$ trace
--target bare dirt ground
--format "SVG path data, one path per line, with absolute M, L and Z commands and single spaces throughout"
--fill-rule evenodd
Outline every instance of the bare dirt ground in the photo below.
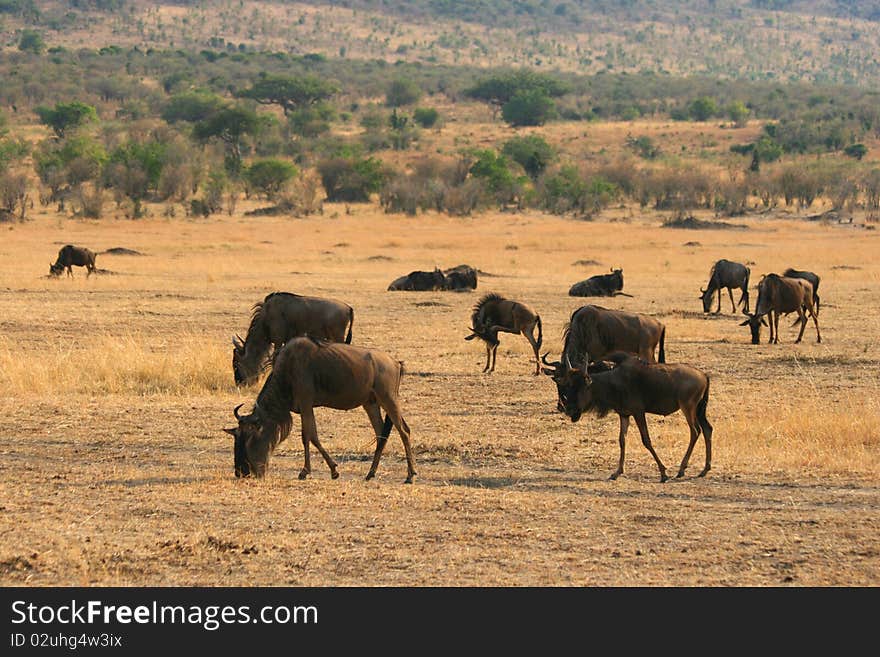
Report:
M 385 216 L 373 206 L 328 207 L 323 217 L 304 219 L 220 217 L 207 220 L 71 221 L 46 213 L 27 223 L 0 227 L 0 401 L 0 585 L 631 586 L 876 586 L 880 581 L 880 397 L 877 384 L 880 271 L 877 231 L 780 217 L 744 219 L 747 231 L 662 229 L 657 215 L 590 223 L 533 214 L 489 214 L 470 219 Z M 276 289 L 342 299 L 355 307 L 354 343 L 384 349 L 407 363 L 400 397 L 416 451 L 417 483 L 407 487 L 401 441 L 393 433 L 375 481 L 363 481 L 373 450 L 365 413 L 317 410 L 319 436 L 340 464 L 340 478 L 334 481 L 316 453 L 310 480 L 297 480 L 303 457 L 297 429 L 273 457 L 266 480 L 235 480 L 231 442 L 220 428 L 233 425 L 232 406 L 252 403 L 260 387 L 239 390 L 232 384 L 230 337 L 246 330 L 251 305 Z M 660 485 L 655 464 L 631 428 L 624 476 L 609 482 L 618 455 L 616 417 L 571 422 L 555 411 L 555 388 L 548 378 L 534 375 L 524 338 L 503 335 L 495 374 L 483 375 L 483 346 L 465 340 L 471 306 L 488 290 L 526 301 L 543 316 L 545 349 L 558 356 L 564 324 L 573 310 L 588 302 L 651 314 L 667 324 L 667 360 L 695 364 L 712 377 L 708 417 L 715 427 L 713 469 L 705 479 L 696 478 L 705 455 L 699 442 L 686 478 Z M 822 344 L 809 324 L 802 344 L 783 318 L 781 344 L 753 346 L 725 296 L 721 316 L 703 315 L 698 297 L 713 262 L 722 257 L 750 263 L 753 287 L 761 274 L 792 266 L 820 273 Z M 388 282 L 408 271 L 463 263 L 486 271 L 475 294 L 385 292 Z M 100 251 L 124 246 L 144 256 L 100 254 L 96 265 L 115 274 L 45 278 L 59 247 L 69 242 Z M 648 419 L 657 451 L 674 472 L 687 444 L 687 423 L 678 415 Z M 629 298 L 579 299 L 566 296 L 572 282 L 622 266 Z

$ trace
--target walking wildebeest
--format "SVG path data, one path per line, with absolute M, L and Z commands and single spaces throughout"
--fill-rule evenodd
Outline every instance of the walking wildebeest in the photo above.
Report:
M 446 289 L 447 280 L 440 268 L 435 268 L 432 272 L 422 271 L 415 271 L 411 272 L 407 275 L 395 279 L 387 288 L 388 291 L 433 291 Z
M 291 411 L 301 416 L 301 434 L 304 451 L 304 465 L 298 477 L 303 480 L 311 473 L 310 458 L 310 443 L 316 447 L 328 465 L 333 479 L 338 477 L 337 464 L 320 443 L 313 408 L 320 407 L 347 410 L 362 406 L 367 413 L 377 440 L 372 464 L 365 479 L 372 479 L 375 475 L 379 461 L 393 425 L 401 436 L 407 460 L 407 483 L 411 483 L 416 474 L 410 440 L 410 430 L 399 408 L 398 395 L 404 365 L 382 351 L 322 340 L 309 336 L 295 338 L 284 345 L 277 355 L 273 369 L 263 386 L 249 415 L 239 415 L 240 404 L 233 411 L 238 423 L 237 427 L 223 430 L 234 436 L 234 469 L 236 477 L 263 477 L 267 472 L 269 458 L 275 447 L 289 435 L 292 425 Z M 387 414 L 383 422 L 381 414 L 383 408 Z
M 748 289 L 750 269 L 742 264 L 723 259 L 714 264 L 710 272 L 709 281 L 705 290 L 701 289 L 701 298 L 704 313 L 709 313 L 713 299 L 717 291 L 717 306 L 715 314 L 720 313 L 722 289 L 726 288 L 730 298 L 733 313 L 736 313 L 736 306 L 742 304 L 745 312 L 749 312 L 749 298 Z M 734 304 L 732 289 L 741 289 L 741 296 L 739 302 Z
M 473 289 L 477 288 L 477 270 L 467 265 L 460 265 L 449 269 L 443 270 L 443 273 L 446 279 L 445 289 L 455 291 Z
M 79 266 L 85 266 L 87 269 L 87 278 L 96 270 L 95 263 L 95 254 L 89 249 L 82 247 L 77 247 L 69 244 L 64 246 L 59 250 L 55 264 L 50 263 L 50 275 L 59 276 L 66 267 L 68 277 L 72 277 L 72 265 Z
M 245 340 L 236 334 L 232 340 L 234 346 L 232 364 L 236 385 L 249 385 L 255 382 L 269 361 L 269 350 L 273 345 L 277 352 L 285 342 L 294 337 L 308 335 L 336 342 L 351 343 L 354 312 L 352 307 L 337 300 L 306 296 L 285 292 L 273 292 L 253 306 L 250 325 Z
M 578 296 L 582 297 L 595 296 L 614 296 L 618 295 L 631 296 L 622 292 L 624 283 L 622 269 L 612 269 L 612 273 L 592 276 L 585 280 L 574 284 L 569 291 L 569 296 Z
M 564 356 L 564 368 L 545 368 L 544 372 L 554 378 L 563 412 L 576 423 L 584 412 L 593 412 L 602 418 L 612 410 L 620 416 L 619 442 L 620 448 L 618 467 L 609 479 L 615 480 L 624 470 L 625 440 L 631 416 L 635 418 L 644 445 L 652 455 L 659 469 L 661 483 L 668 480 L 665 467 L 651 444 L 645 414 L 653 414 L 667 416 L 681 409 L 690 429 L 690 442 L 676 477 L 683 477 L 696 441 L 702 431 L 706 448 L 706 464 L 698 476 L 704 477 L 711 467 L 711 441 L 713 429 L 706 416 L 709 393 L 709 377 L 700 370 L 685 364 L 664 364 L 650 363 L 628 353 L 618 352 L 606 356 L 604 360 L 612 361 L 613 367 L 601 362 L 587 368 L 576 367 Z
M 820 300 L 818 294 L 818 289 L 820 281 L 820 277 L 816 274 L 810 271 L 798 270 L 792 268 L 788 268 L 783 273 L 783 277 L 796 278 L 800 278 L 806 280 L 811 283 L 813 291 L 813 303 L 816 315 L 818 316 L 820 309 Z
M 517 334 L 521 333 L 528 340 L 534 351 L 536 362 L 535 376 L 540 373 L 539 349 L 542 343 L 542 325 L 540 316 L 525 304 L 507 299 L 495 293 L 488 293 L 474 306 L 471 321 L 472 334 L 464 338 L 470 340 L 478 337 L 485 342 L 487 353 L 487 361 L 483 372 L 494 372 L 497 349 L 499 344 L 498 333 L 503 332 Z M 538 331 L 537 338 L 533 337 L 536 326 Z
M 807 321 L 806 308 L 814 322 L 817 333 L 817 343 L 822 343 L 817 317 L 813 304 L 813 295 L 814 289 L 810 282 L 802 278 L 784 277 L 771 273 L 762 278 L 758 285 L 758 298 L 754 314 L 745 313 L 748 318 L 739 325 L 743 326 L 748 325 L 751 331 L 752 344 L 760 344 L 761 324 L 769 325 L 770 335 L 769 343 L 778 343 L 778 326 L 780 314 L 798 313 L 798 321 L 801 325 L 799 335 L 795 342 L 799 343 L 802 339 Z M 769 316 L 769 323 L 764 321 L 764 315 Z

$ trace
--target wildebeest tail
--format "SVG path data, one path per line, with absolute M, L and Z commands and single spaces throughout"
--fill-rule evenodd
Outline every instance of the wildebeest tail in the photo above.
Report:
M 664 326 L 661 330 L 659 345 L 659 350 L 658 363 L 666 363 L 665 350 L 665 334 L 666 330 Z
M 542 343 L 542 322 L 540 316 L 537 316 L 536 320 L 537 320 L 538 335 L 536 341 L 538 350 L 540 350 Z
M 349 311 L 349 325 L 348 332 L 345 339 L 345 344 L 350 344 L 352 340 L 352 333 L 354 317 L 354 310 L 350 306 Z
M 393 423 L 389 415 L 386 414 L 380 438 L 387 439 L 390 435 L 390 433 L 393 426 Z
M 707 382 L 704 394 L 697 406 L 697 418 L 700 425 L 704 432 L 712 432 L 712 426 L 707 419 L 706 412 L 709 396 L 710 379 L 707 375 Z

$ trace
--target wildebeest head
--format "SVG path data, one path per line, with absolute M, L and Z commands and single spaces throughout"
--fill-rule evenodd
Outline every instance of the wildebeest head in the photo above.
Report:
M 714 291 L 710 289 L 705 289 L 704 291 L 701 287 L 701 296 L 699 297 L 702 301 L 704 313 L 710 313 L 712 301 L 714 297 Z
M 768 325 L 763 315 L 751 314 L 743 312 L 748 318 L 741 323 L 740 326 L 744 326 L 748 325 L 751 331 L 751 340 L 752 344 L 760 344 L 761 325 L 768 326 Z
M 59 276 L 63 272 L 64 266 L 60 264 L 56 264 L 50 263 L 49 274 L 53 276 Z
M 234 428 L 226 428 L 222 430 L 234 437 L 234 470 L 236 478 L 253 476 L 259 478 L 265 476 L 268 466 L 269 455 L 271 450 L 271 442 L 265 434 L 264 424 L 259 407 L 255 407 L 249 415 L 240 415 L 239 410 L 243 404 L 239 404 L 233 411 L 235 417 L 238 421 L 238 426 Z
M 471 335 L 466 336 L 464 339 L 469 341 L 474 339 L 479 338 L 488 344 L 493 347 L 499 344 L 498 334 L 497 330 L 493 331 L 488 328 L 477 328 L 471 327 L 469 330 L 471 331 Z
M 558 396 L 557 403 L 557 410 L 564 413 L 575 423 L 579 420 L 585 408 L 589 407 L 591 379 L 586 370 L 573 366 L 566 354 L 561 362 L 549 363 L 546 359 L 546 352 L 542 359 L 546 366 L 542 368 L 543 373 L 551 377 L 556 384 Z
M 242 365 L 245 349 L 244 341 L 236 334 L 232 339 L 233 348 L 232 363 L 234 378 L 236 385 L 241 386 L 246 384 L 248 378 L 243 371 Z

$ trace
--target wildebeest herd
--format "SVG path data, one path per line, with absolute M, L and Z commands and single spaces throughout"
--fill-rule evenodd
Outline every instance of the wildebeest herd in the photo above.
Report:
M 241 403 L 232 411 L 239 425 L 224 430 L 234 437 L 234 476 L 265 476 L 272 451 L 292 431 L 292 413 L 300 414 L 304 464 L 299 476 L 302 480 L 311 473 L 310 446 L 314 445 L 326 462 L 334 479 L 338 477 L 337 464 L 319 441 L 313 408 L 322 407 L 345 410 L 364 407 L 377 441 L 367 479 L 373 478 L 393 426 L 402 439 L 407 461 L 407 484 L 416 474 L 410 434 L 398 400 L 404 364 L 383 351 L 353 345 L 354 308 L 340 301 L 275 291 L 253 306 L 247 337 L 233 336 L 232 370 L 236 385 L 254 384 L 264 370 L 270 370 L 250 413 L 240 414 Z M 690 365 L 666 363 L 666 325 L 650 316 L 587 304 L 575 310 L 564 328 L 561 358 L 553 363 L 539 353 L 543 343 L 542 321 L 537 311 L 520 301 L 489 292 L 473 306 L 467 341 L 479 338 L 487 346 L 484 373 L 494 372 L 500 333 L 522 334 L 533 349 L 536 375 L 547 374 L 557 386 L 557 409 L 576 423 L 586 411 L 604 416 L 613 411 L 619 415 L 619 462 L 611 480 L 624 472 L 625 439 L 631 418 L 635 419 L 644 446 L 656 461 L 662 483 L 668 479 L 666 469 L 651 444 L 645 415 L 669 415 L 681 410 L 690 429 L 690 441 L 676 476 L 683 477 L 699 435 L 705 439 L 706 461 L 699 477 L 710 471 L 713 428 L 706 417 L 710 384 L 708 374 Z M 762 325 L 770 328 L 770 342 L 779 343 L 778 316 L 797 312 L 800 331 L 796 342 L 801 342 L 809 314 L 815 325 L 819 343 L 819 277 L 812 272 L 788 269 L 781 275 L 771 273 L 760 278 L 754 312 L 749 312 L 749 267 L 721 259 L 712 266 L 707 284 L 700 297 L 704 313 L 708 313 L 717 292 L 716 314 L 720 313 L 722 289 L 727 289 L 734 314 L 740 304 L 754 344 L 759 344 Z M 477 270 L 465 264 L 447 270 L 415 271 L 394 281 L 387 290 L 469 290 L 477 287 Z M 622 268 L 574 285 L 569 295 L 615 296 L 623 287 Z M 89 274 L 94 270 L 94 254 L 86 248 L 65 245 L 49 272 L 56 276 L 72 265 L 86 266 Z M 740 301 L 734 304 L 733 289 L 741 290 Z

